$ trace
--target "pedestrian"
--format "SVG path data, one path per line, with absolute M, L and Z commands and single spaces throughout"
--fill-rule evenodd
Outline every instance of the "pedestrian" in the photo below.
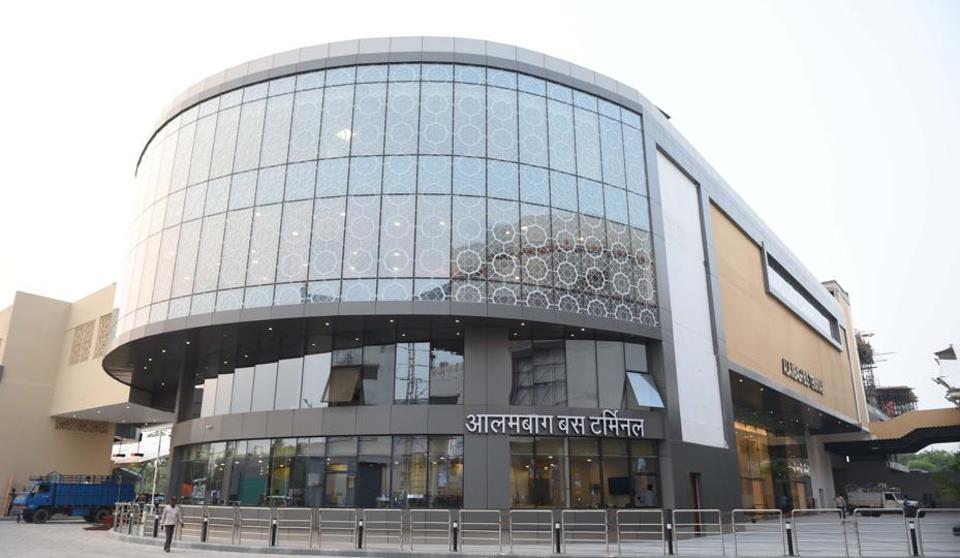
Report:
M 837 494 L 835 498 L 835 506 L 840 510 L 843 517 L 847 516 L 846 515 L 846 500 L 842 494 Z
M 160 523 L 165 531 L 165 538 L 164 551 L 169 553 L 173 537 L 174 532 L 177 526 L 182 526 L 183 522 L 180 508 L 177 505 L 177 497 L 170 497 L 169 504 L 163 511 Z
M 653 484 L 648 484 L 645 491 L 641 495 L 641 505 L 645 507 L 654 507 L 655 503 L 656 497 Z

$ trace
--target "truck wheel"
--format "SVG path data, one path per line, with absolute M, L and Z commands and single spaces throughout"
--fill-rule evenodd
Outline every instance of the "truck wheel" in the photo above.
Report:
M 95 523 L 102 524 L 107 517 L 111 515 L 111 511 L 107 508 L 100 508 L 95 512 L 93 517 Z
M 50 515 L 49 511 L 42 508 L 35 511 L 33 515 L 33 522 L 40 524 L 45 523 L 49 519 Z

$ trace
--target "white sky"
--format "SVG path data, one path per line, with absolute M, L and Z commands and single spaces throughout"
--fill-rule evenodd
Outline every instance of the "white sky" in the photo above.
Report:
M 936 373 L 932 352 L 960 339 L 960 64 L 960 2 L 600 2 L 298 2 L 252 2 L 20 2 L 5 5 L 0 35 L 0 162 L 0 308 L 10 303 L 16 289 L 69 300 L 82 296 L 118 279 L 136 160 L 161 109 L 181 91 L 202 78 L 240 62 L 299 46 L 351 38 L 398 35 L 453 35 L 502 41 L 553 54 L 631 84 L 662 108 L 685 135 L 820 279 L 836 278 L 851 293 L 856 327 L 875 332 L 875 350 L 896 352 L 878 371 L 881 383 L 914 385 L 924 407 L 944 407 L 943 390 L 929 379 Z

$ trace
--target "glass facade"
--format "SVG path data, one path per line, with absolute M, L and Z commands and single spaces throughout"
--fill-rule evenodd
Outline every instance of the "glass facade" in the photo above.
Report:
M 391 64 L 337 68 L 274 79 L 225 93 L 186 110 L 162 126 L 146 148 L 138 168 L 138 209 L 117 301 L 119 334 L 153 322 L 211 312 L 314 302 L 442 300 L 531 306 L 658 325 L 641 116 L 581 91 L 515 72 L 448 64 Z M 414 396 L 450 398 L 432 388 Z
M 511 506 L 515 508 L 585 508 L 592 509 L 615 508 L 660 507 L 657 444 L 651 441 L 602 438 L 522 437 L 513 435 L 510 439 L 510 484 Z
M 463 503 L 463 436 L 431 435 L 427 436 L 350 436 L 243 440 L 186 446 L 181 463 L 181 482 L 178 495 L 184 503 L 216 505 L 385 508 L 402 507 L 460 508 Z
M 810 466 L 803 434 L 799 432 L 776 431 L 738 420 L 735 424 L 737 451 L 743 507 L 749 509 L 800 509 L 817 507 L 813 494 L 810 473 Z

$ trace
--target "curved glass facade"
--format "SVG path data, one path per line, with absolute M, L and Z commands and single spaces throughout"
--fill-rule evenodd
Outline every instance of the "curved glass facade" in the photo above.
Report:
M 654 326 L 658 323 L 641 116 L 581 91 L 519 73 L 476 66 L 445 64 L 389 64 L 343 67 L 275 79 L 225 93 L 186 110 L 162 127 L 145 150 L 138 171 L 138 209 L 117 302 L 120 309 L 118 332 L 169 319 L 210 312 L 315 302 L 428 300 L 522 305 L 617 319 Z

